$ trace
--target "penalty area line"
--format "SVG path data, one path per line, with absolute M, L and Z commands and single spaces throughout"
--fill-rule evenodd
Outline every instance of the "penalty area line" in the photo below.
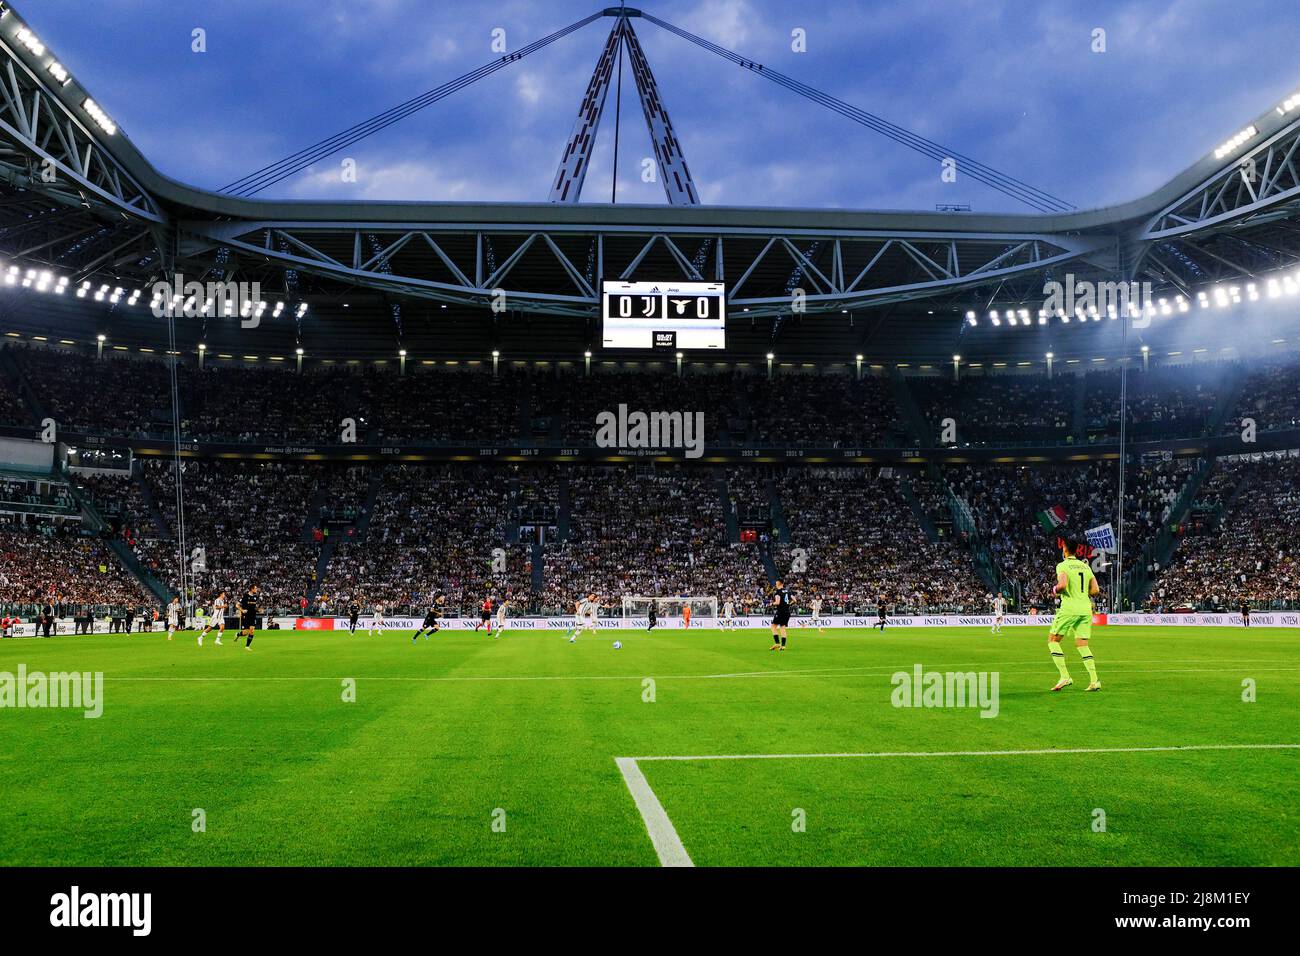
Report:
M 823 753 L 779 754 L 662 755 L 616 758 L 634 763 L 650 761 L 707 761 L 730 760 L 799 759 L 905 758 L 979 757 L 1139 753 L 1251 750 L 1279 750 L 1300 749 L 1300 743 L 1248 743 L 1244 744 L 1220 744 L 1093 748 L 1052 748 L 1009 750 L 951 751 L 916 752 L 906 751 Z
M 891 752 L 698 755 L 663 755 L 614 758 L 640 814 L 661 865 L 667 867 L 694 867 L 693 863 L 667 813 L 642 772 L 638 762 L 659 761 L 779 760 L 818 759 L 986 757 L 1134 753 L 1151 753 L 1250 750 L 1300 750 L 1300 743 L 1219 744 L 1130 747 L 915 752 Z
M 639 811 L 661 865 L 667 867 L 694 867 L 693 863 L 665 810 L 639 768 L 636 758 L 616 757 L 615 761 Z

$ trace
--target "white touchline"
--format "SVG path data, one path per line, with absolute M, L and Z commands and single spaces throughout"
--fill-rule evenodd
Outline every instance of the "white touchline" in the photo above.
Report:
M 633 758 L 617 757 L 615 761 L 641 815 L 661 865 L 667 867 L 690 867 L 694 865 L 664 809 Z
M 1246 743 L 1138 747 L 1035 749 L 1011 750 L 910 752 L 902 751 L 783 754 L 663 755 L 632 757 L 616 757 L 615 761 L 637 806 L 662 866 L 694 866 L 665 810 L 637 764 L 641 761 L 707 761 L 730 760 L 890 758 L 978 757 L 1207 751 L 1300 749 L 1300 743 Z

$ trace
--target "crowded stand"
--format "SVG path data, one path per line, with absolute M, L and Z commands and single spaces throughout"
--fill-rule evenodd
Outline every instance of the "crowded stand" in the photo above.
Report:
M 800 445 L 834 448 L 870 447 L 907 444 L 887 379 L 868 375 L 859 381 L 847 375 L 787 374 L 768 379 L 755 376 L 742 378 L 746 443 L 757 445 Z
M 495 379 L 484 371 L 420 371 L 398 376 L 390 372 L 368 372 L 363 375 L 351 415 L 361 409 L 367 425 L 374 424 L 376 441 L 417 444 L 497 442 L 514 441 L 520 433 L 520 411 L 518 397 L 526 373 L 502 370 Z
M 946 476 L 954 494 L 970 508 L 977 531 L 1004 576 L 1019 586 L 1019 603 L 1026 607 L 1051 607 L 1055 541 L 1050 514 L 1059 507 L 1059 519 L 1073 528 L 1083 529 L 1116 523 L 1115 504 L 1118 493 L 1118 469 L 1113 462 L 1078 465 L 1038 466 L 1009 465 L 959 466 L 946 469 Z M 1173 516 L 1173 508 L 1191 473 L 1192 465 L 1188 461 L 1158 459 L 1133 465 L 1126 476 L 1124 570 L 1130 570 L 1141 558 L 1143 548 Z
M 1200 516 L 1196 526 L 1184 529 L 1168 567 L 1156 579 L 1147 598 L 1151 609 L 1235 610 L 1243 601 L 1257 608 L 1294 608 L 1300 605 L 1300 564 L 1291 541 L 1295 516 L 1300 513 L 1300 458 L 1251 456 L 1216 462 L 1214 472 L 1203 485 L 1193 510 Z
M 1028 444 L 1061 444 L 1073 439 L 1073 376 L 1060 376 L 1051 380 L 1038 376 L 968 376 L 955 382 L 946 377 L 915 378 L 909 383 L 935 442 L 941 441 L 945 419 L 951 419 L 956 425 L 956 445 Z
M 342 540 L 330 561 L 320 591 L 336 613 L 354 602 L 367 612 L 382 607 L 386 615 L 411 615 L 424 612 L 439 593 L 445 597 L 445 613 L 472 613 L 487 596 L 510 600 L 516 607 L 532 607 L 531 564 L 527 548 L 506 545 L 506 524 L 512 508 L 508 472 L 485 467 L 451 468 L 419 468 L 402 465 L 383 469 L 375 510 L 362 534 Z
M 593 444 L 597 415 L 619 409 L 704 412 L 707 446 L 905 447 L 912 442 L 886 376 L 788 371 L 770 378 L 759 372 L 595 369 L 591 372 L 506 366 L 494 374 L 476 363 L 441 369 L 415 367 L 408 371 L 323 364 L 296 371 L 281 366 L 255 367 L 209 361 L 203 369 L 183 361 L 177 373 L 182 437 L 196 441 L 310 444 L 339 444 L 342 420 L 353 419 L 358 441 L 432 445 L 546 439 L 582 445 Z M 970 446 L 1115 442 L 1119 433 L 1119 370 L 1054 376 L 1022 374 L 921 375 L 903 379 L 920 412 L 930 440 L 939 444 L 946 418 L 956 422 L 956 444 Z M 1240 386 L 1236 400 L 1222 413 L 1224 435 L 1239 429 L 1242 417 L 1254 417 L 1265 432 L 1300 426 L 1300 363 L 1276 359 L 1248 369 L 1228 361 L 1131 369 L 1127 376 L 1128 437 L 1132 441 L 1204 435 L 1220 399 Z M 9 345 L 4 350 L 13 358 L 41 411 L 66 429 L 124 436 L 172 436 L 170 369 L 165 360 L 111 354 L 100 360 L 77 352 Z M 0 424 L 30 425 L 34 418 L 13 382 L 0 389 Z M 98 385 L 92 392 L 81 385 L 90 379 Z
M 0 377 L 0 423 L 15 425 L 27 425 L 32 423 L 32 416 L 12 385 L 6 380 Z
M 1246 426 L 1246 419 L 1252 420 L 1256 431 L 1263 432 L 1300 429 L 1300 365 L 1294 361 L 1273 361 L 1251 366 L 1244 379 L 1240 393 L 1232 412 L 1224 421 L 1222 430 L 1224 434 L 1239 434 Z
M 304 543 L 302 531 L 317 482 L 324 476 L 318 467 L 297 463 L 267 462 L 238 462 L 190 459 L 181 461 L 185 506 L 184 511 L 187 579 L 199 604 L 209 602 L 223 589 L 230 596 L 257 582 L 267 609 L 296 612 L 309 587 L 319 551 L 317 543 Z M 180 594 L 181 557 L 176 544 L 177 520 L 174 472 L 169 462 L 148 462 L 143 473 L 170 535 L 167 539 L 140 540 L 134 549 L 143 566 L 174 594 Z M 202 560 L 196 569 L 194 549 L 203 548 Z
M 823 613 L 866 613 L 883 603 L 893 612 L 947 611 L 969 613 L 986 609 L 988 589 L 977 579 L 967 555 L 951 541 L 930 542 L 899 488 L 900 476 L 873 476 L 868 468 L 830 468 L 788 469 L 777 481 L 781 505 L 792 542 L 774 549 L 777 573 L 793 591 L 796 606 L 806 609 L 815 597 L 823 601 Z
M 616 371 L 600 371 L 586 377 L 575 373 L 536 377 L 533 389 L 535 407 L 561 419 L 563 438 L 576 444 L 593 444 L 597 429 L 597 416 L 604 412 L 616 413 L 620 405 L 626 405 L 629 411 L 679 411 L 687 414 L 704 413 L 704 436 L 708 444 L 728 444 L 736 435 L 734 430 L 738 425 L 736 378 L 729 374 L 700 374 L 678 377 L 670 372 L 660 373 Z
M 83 533 L 78 522 L 22 521 L 11 515 L 0 515 L 0 612 L 28 618 L 37 615 L 46 604 L 56 605 L 55 616 L 92 614 L 103 616 L 122 608 L 146 603 L 151 597 L 139 581 L 124 569 L 104 539 Z
M 767 581 L 756 545 L 729 542 L 716 476 L 708 469 L 577 467 L 568 475 L 570 506 L 569 539 L 559 548 L 545 551 L 543 607 L 549 612 L 571 611 L 576 595 L 595 593 L 607 609 L 620 608 L 623 595 L 686 596 L 716 596 L 720 602 L 730 599 L 739 606 L 760 606 Z
M 570 613 L 577 596 L 594 592 L 607 610 L 617 613 L 623 595 L 709 596 L 761 614 L 775 576 L 785 575 L 797 608 L 819 598 L 824 612 L 870 612 L 881 600 L 894 609 L 977 611 L 1002 586 L 1022 609 L 1049 607 L 1054 545 L 1046 510 L 1078 529 L 1114 522 L 1118 477 L 1115 462 L 951 465 L 894 467 L 586 465 L 400 465 L 252 462 L 196 457 L 183 459 L 186 555 L 178 555 L 175 475 L 169 460 L 136 461 L 135 472 L 74 467 L 71 481 L 138 561 L 146 584 L 137 582 L 101 539 L 82 535 L 77 503 L 63 479 L 0 477 L 0 510 L 60 517 L 63 523 L 5 521 L 9 582 L 4 601 L 28 603 L 56 581 L 69 604 L 151 603 L 147 578 L 177 592 L 183 560 L 194 602 L 259 582 L 267 612 L 339 614 L 351 603 L 413 616 L 442 592 L 449 611 L 472 614 L 486 597 L 509 599 L 517 612 Z M 177 370 L 182 434 L 191 440 L 295 444 L 336 443 L 342 419 L 355 418 L 358 441 L 403 444 L 506 443 L 517 438 L 590 445 L 599 413 L 617 410 L 703 412 L 708 446 L 864 448 L 913 444 L 902 423 L 917 410 L 937 442 L 944 418 L 954 418 L 960 446 L 1053 444 L 1113 440 L 1118 434 L 1118 374 L 924 376 L 903 380 L 916 409 L 901 413 L 888 377 L 872 375 L 719 371 L 627 370 L 508 366 L 415 371 L 324 365 L 304 370 L 208 365 Z M 1294 580 L 1271 523 L 1293 503 L 1294 461 L 1223 462 L 1150 452 L 1131 462 L 1125 481 L 1124 572 L 1140 568 L 1151 606 L 1207 606 L 1239 597 L 1261 606 L 1295 601 Z M 170 367 L 154 358 L 106 357 L 11 345 L 9 374 L 0 375 L 0 418 L 30 426 L 39 412 L 67 428 L 131 437 L 170 434 Z M 1258 364 L 1219 362 L 1129 372 L 1130 439 L 1236 433 L 1250 417 L 1262 434 L 1300 427 L 1300 363 L 1277 359 Z M 46 555 L 38 582 L 14 577 L 26 553 Z M 1208 579 L 1215 561 L 1230 571 L 1231 587 Z M 1180 498 L 1196 475 L 1195 499 Z M 1172 534 L 1180 544 L 1165 568 Z
M 1231 379 L 1240 372 L 1235 364 L 1226 362 L 1202 365 L 1174 366 L 1146 370 L 1134 369 L 1127 374 L 1127 440 L 1134 441 L 1179 437 L 1185 438 L 1202 436 L 1211 425 L 1211 416 L 1222 392 L 1231 386 Z M 1087 439 L 1091 442 L 1115 441 L 1119 438 L 1120 371 L 1090 372 L 1085 376 L 1084 421 Z

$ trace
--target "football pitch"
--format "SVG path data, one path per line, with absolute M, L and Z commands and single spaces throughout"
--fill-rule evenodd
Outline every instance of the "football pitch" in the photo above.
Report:
M 193 634 L 0 640 L 0 673 L 103 672 L 102 715 L 88 720 L 79 709 L 0 708 L 0 863 L 7 865 L 917 865 L 1300 865 L 1300 817 L 1293 800 L 1300 777 L 1300 632 L 1277 629 L 1098 627 L 1092 642 L 1104 691 L 1085 694 L 1086 675 L 1072 646 L 1066 656 L 1076 684 L 1057 694 L 1043 628 L 1009 628 L 997 637 L 980 628 L 816 631 L 792 628 L 787 652 L 771 652 L 763 631 L 605 631 L 570 644 L 556 631 L 507 632 L 499 641 L 458 629 L 412 644 L 409 635 L 260 631 L 250 653 L 228 632 L 225 645 L 196 647 Z M 975 674 L 998 694 L 958 706 L 895 706 L 920 672 Z

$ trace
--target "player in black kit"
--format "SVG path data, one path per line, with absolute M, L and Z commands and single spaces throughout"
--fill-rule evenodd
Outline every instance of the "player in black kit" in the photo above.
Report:
M 878 620 L 874 627 L 879 627 L 882 633 L 886 627 L 887 619 L 887 607 L 885 597 L 882 595 L 878 600 L 877 606 Z
M 239 604 L 240 618 L 240 627 L 239 636 L 246 636 L 246 642 L 245 649 L 250 651 L 257 619 L 257 598 L 259 590 L 257 584 L 251 584 Z
M 1243 599 L 1240 603 L 1239 608 L 1243 626 L 1248 628 L 1250 625 L 1250 606 L 1248 602 Z
M 413 635 L 412 644 L 423 634 L 427 641 L 430 635 L 439 631 L 440 627 L 438 621 L 440 614 L 440 608 L 445 601 L 445 596 L 439 592 L 426 613 L 420 629 Z
M 353 599 L 348 605 L 349 623 L 349 631 L 350 635 L 355 634 L 361 607 L 357 600 Z
M 648 609 L 648 621 L 647 632 L 652 631 L 657 625 L 657 603 L 652 599 Z
M 772 622 L 772 633 L 775 640 L 771 650 L 784 650 L 786 646 L 787 632 L 791 612 L 788 593 L 779 579 L 775 583 L 775 587 L 772 596 L 771 603 L 774 608 L 774 616 Z

